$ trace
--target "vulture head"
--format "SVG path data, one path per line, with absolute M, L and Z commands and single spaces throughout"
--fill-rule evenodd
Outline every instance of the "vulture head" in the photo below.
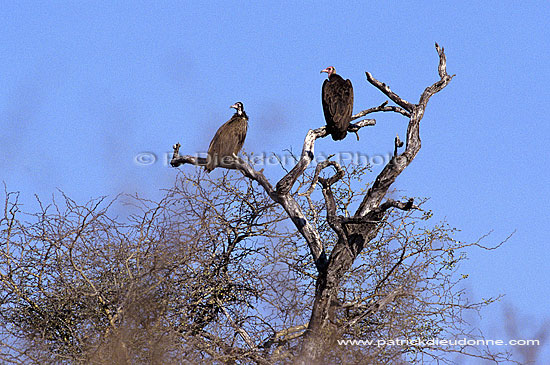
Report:
M 242 103 L 243 102 L 237 102 L 231 106 L 229 107 L 231 108 L 235 108 L 238 115 L 242 115 L 244 112 L 244 107 Z
M 335 68 L 332 66 L 330 66 L 322 70 L 321 71 L 320 73 L 326 72 L 328 75 L 329 78 L 332 74 L 336 73 L 335 72 Z

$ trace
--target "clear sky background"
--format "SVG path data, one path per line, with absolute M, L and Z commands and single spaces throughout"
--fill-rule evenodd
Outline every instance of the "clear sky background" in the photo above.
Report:
M 469 260 L 460 270 L 470 275 L 466 286 L 473 300 L 503 294 L 507 296 L 476 319 L 490 338 L 502 328 L 504 304 L 516 306 L 527 332 L 550 317 L 549 190 L 548 122 L 550 34 L 550 4 L 546 1 L 466 1 L 380 2 L 378 6 L 361 1 L 329 2 L 140 2 L 60 2 L 4 1 L 0 15 L 0 175 L 10 191 L 19 190 L 28 210 L 34 210 L 33 193 L 47 200 L 59 189 L 80 202 L 102 195 L 137 192 L 154 199 L 172 184 L 176 171 L 166 166 L 165 157 L 174 142 L 182 143 L 182 153 L 204 152 L 217 128 L 231 116 L 230 104 L 241 100 L 251 120 L 245 149 L 250 152 L 280 153 L 290 148 L 299 153 L 306 130 L 324 125 L 320 97 L 321 84 L 326 75 L 318 72 L 331 64 L 355 85 L 355 112 L 377 105 L 387 99 L 365 81 L 364 71 L 368 71 L 410 102 L 416 102 L 424 88 L 438 79 L 435 40 L 446 49 L 449 74 L 457 74 L 448 87 L 431 99 L 421 126 L 422 150 L 396 183 L 403 195 L 430 197 L 429 206 L 438 217 L 461 229 L 459 239 L 473 241 L 493 229 L 485 244 L 497 244 L 515 230 L 515 235 L 498 251 L 469 250 Z M 377 127 L 361 129 L 359 143 L 353 137 L 337 143 L 327 138 L 317 142 L 316 153 L 359 152 L 372 156 L 392 151 L 395 132 L 404 137 L 407 120 L 396 115 L 377 114 Z M 147 165 L 136 163 L 136 155 L 150 151 L 158 159 Z M 272 181 L 283 175 L 281 168 L 266 169 Z

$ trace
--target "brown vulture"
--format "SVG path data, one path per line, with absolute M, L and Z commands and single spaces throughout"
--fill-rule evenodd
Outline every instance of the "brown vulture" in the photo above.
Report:
M 225 157 L 229 157 L 236 158 L 245 141 L 248 125 L 248 117 L 241 102 L 238 102 L 230 107 L 236 109 L 235 114 L 225 123 L 218 129 L 209 146 L 207 163 L 205 169 L 208 173 L 221 164 Z
M 343 140 L 346 136 L 348 127 L 351 119 L 353 108 L 353 89 L 350 79 L 345 80 L 339 75 L 335 73 L 335 68 L 331 66 L 321 71 L 321 73 L 326 72 L 328 75 L 328 79 L 324 81 L 322 88 L 322 102 L 326 123 L 327 134 L 331 134 L 333 140 Z

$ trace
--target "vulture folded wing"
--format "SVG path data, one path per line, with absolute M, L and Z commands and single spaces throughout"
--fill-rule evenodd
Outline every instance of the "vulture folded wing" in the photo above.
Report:
M 323 108 L 328 131 L 334 140 L 338 140 L 342 139 L 346 136 L 348 127 L 350 122 L 353 109 L 353 89 L 350 80 L 344 80 L 340 78 L 333 81 L 325 80 L 322 89 L 322 96 Z
M 245 140 L 248 126 L 246 117 L 234 115 L 233 117 L 219 128 L 211 142 L 208 151 L 208 162 L 205 168 L 209 172 L 221 164 L 223 157 L 235 155 L 241 150 Z
M 209 146 L 208 153 L 208 159 L 207 164 L 205 167 L 206 171 L 209 172 L 219 165 L 219 161 L 221 157 L 223 152 L 223 147 L 224 143 L 223 143 L 225 132 L 230 121 L 225 123 L 218 129 Z

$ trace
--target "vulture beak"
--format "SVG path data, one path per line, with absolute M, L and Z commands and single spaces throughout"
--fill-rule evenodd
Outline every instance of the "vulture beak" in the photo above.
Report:
M 234 109 L 238 110 L 238 104 L 236 103 L 231 106 L 230 107 L 230 108 L 234 108 Z
M 321 71 L 321 73 L 326 72 L 330 77 L 335 71 L 335 70 L 333 66 L 330 66 Z

